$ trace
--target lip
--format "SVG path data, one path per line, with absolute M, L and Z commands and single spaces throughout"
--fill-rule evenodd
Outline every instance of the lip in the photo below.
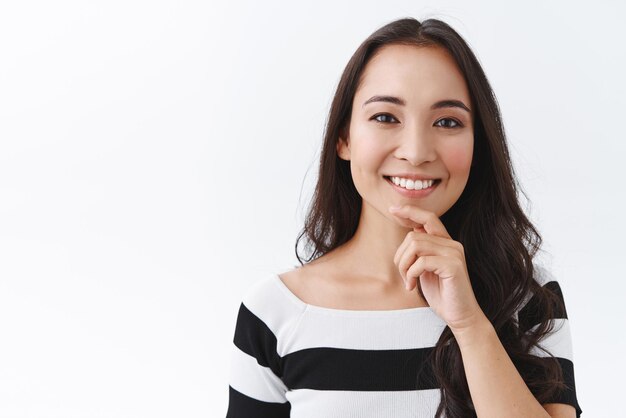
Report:
M 395 185 L 392 181 L 390 177 L 385 176 L 384 178 L 388 184 L 390 184 L 397 192 L 406 197 L 411 198 L 422 198 L 427 196 L 431 194 L 438 186 L 441 182 L 440 179 L 433 183 L 431 187 L 425 189 L 419 190 L 409 190 L 403 187 Z
M 395 174 L 383 175 L 386 177 L 399 177 L 414 180 L 434 180 L 439 179 L 432 176 L 407 173 L 399 173 Z

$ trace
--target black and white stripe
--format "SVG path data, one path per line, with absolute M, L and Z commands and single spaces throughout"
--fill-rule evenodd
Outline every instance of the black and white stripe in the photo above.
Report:
M 440 393 L 427 359 L 446 324 L 429 307 L 387 311 L 355 311 L 330 309 L 306 304 L 289 291 L 276 274 L 269 274 L 250 288 L 245 294 L 237 317 L 231 363 L 228 418 L 250 417 L 297 418 L 330 417 L 386 417 L 433 417 L 440 400 Z M 567 317 L 553 319 L 562 323 L 561 328 L 543 341 L 543 346 L 559 359 L 572 385 L 572 391 L 553 401 L 569 403 L 578 407 L 573 386 L 573 362 Z M 529 318 L 528 311 L 520 311 L 520 318 Z
M 562 304 L 553 306 L 551 330 L 539 343 L 541 348 L 533 347 L 530 352 L 536 356 L 547 357 L 552 354 L 560 364 L 564 377 L 564 381 L 568 388 L 560 393 L 555 395 L 549 403 L 564 403 L 574 406 L 578 418 L 582 412 L 577 400 L 575 382 L 574 363 L 571 331 L 563 292 L 558 282 L 550 272 L 540 265 L 536 265 L 537 280 L 543 287 L 552 291 Z M 539 319 L 543 313 L 535 296 L 530 296 L 518 313 L 520 332 L 526 332 L 536 329 L 539 324 Z

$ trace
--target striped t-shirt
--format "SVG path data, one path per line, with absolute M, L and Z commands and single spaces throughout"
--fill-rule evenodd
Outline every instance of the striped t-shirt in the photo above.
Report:
M 395 310 L 343 310 L 320 307 L 305 303 L 289 290 L 277 274 L 271 273 L 254 283 L 243 296 L 236 323 L 230 363 L 229 400 L 227 418 L 416 418 L 433 418 L 440 401 L 440 392 L 426 361 L 446 324 L 429 306 Z M 551 403 L 566 403 L 575 406 L 578 418 L 582 412 L 576 398 L 571 335 L 566 312 L 561 312 L 552 321 L 556 322 L 554 329 L 539 343 L 561 363 L 568 390 L 562 391 Z M 527 303 L 519 312 L 520 328 L 527 329 L 538 323 L 533 323 L 532 299 L 527 298 Z M 563 298 L 558 282 L 539 265 L 538 282 L 553 289 Z M 549 356 L 542 351 L 533 349 L 532 354 Z

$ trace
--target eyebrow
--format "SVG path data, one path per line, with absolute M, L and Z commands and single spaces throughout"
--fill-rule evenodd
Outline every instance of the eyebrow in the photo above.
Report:
M 443 108 L 454 107 L 461 108 L 471 114 L 471 111 L 462 101 L 454 99 L 448 99 L 439 101 L 430 106 L 431 110 Z M 385 102 L 403 106 L 407 103 L 401 98 L 393 96 L 383 95 L 376 95 L 373 96 L 363 103 L 362 107 L 370 103 L 375 102 Z

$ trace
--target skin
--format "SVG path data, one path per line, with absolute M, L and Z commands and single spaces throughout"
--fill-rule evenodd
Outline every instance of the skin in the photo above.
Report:
M 474 143 L 472 113 L 456 107 L 431 110 L 431 105 L 439 100 L 454 99 L 461 101 L 471 110 L 469 93 L 463 77 L 452 57 L 443 49 L 436 47 L 420 47 L 401 45 L 386 45 L 367 64 L 354 98 L 348 133 L 345 138 L 339 138 L 337 149 L 339 157 L 349 161 L 354 184 L 363 201 L 358 229 L 352 239 L 337 250 L 336 256 L 355 261 L 347 270 L 380 282 L 383 286 L 404 288 L 404 281 L 394 261 L 394 255 L 412 227 L 389 212 L 389 206 L 407 204 L 416 205 L 441 216 L 457 201 L 468 181 Z M 382 176 L 404 172 L 422 174 L 442 178 L 441 182 L 429 196 L 417 199 L 401 196 Z M 404 98 L 405 106 L 383 102 L 363 103 L 375 95 L 388 95 Z
M 476 302 L 468 275 L 463 246 L 451 238 L 439 218 L 458 200 L 468 182 L 474 144 L 473 121 L 469 93 L 463 77 L 451 56 L 442 48 L 389 45 L 380 49 L 367 65 L 354 98 L 348 134 L 337 142 L 337 152 L 340 158 L 349 161 L 354 184 L 363 201 L 358 228 L 353 238 L 345 244 L 309 264 L 317 274 L 317 280 L 298 280 L 316 285 L 296 291 L 306 302 L 321 305 L 332 294 L 339 294 L 338 304 L 368 294 L 374 299 L 399 293 L 416 288 L 418 277 L 425 297 L 419 302 L 431 307 L 450 326 L 460 347 L 469 388 L 479 417 L 574 417 L 574 407 L 563 404 L 540 405 L 531 393 L 508 356 L 493 327 Z M 403 172 L 423 174 L 443 179 L 436 189 L 425 198 L 408 198 L 398 193 L 382 176 Z M 405 105 L 382 102 L 363 104 L 375 94 L 403 98 Z M 431 109 L 432 104 L 444 99 L 461 101 L 470 111 L 456 107 Z M 293 277 L 283 280 L 293 285 Z M 391 210 L 390 206 L 400 206 L 399 210 Z
M 435 311 L 452 329 L 460 345 L 471 393 L 479 416 L 530 416 L 575 417 L 573 406 L 563 404 L 539 404 L 530 392 L 505 351 L 493 328 L 476 303 L 467 272 L 462 244 L 452 240 L 439 219 L 458 199 L 468 181 L 474 143 L 473 124 L 469 93 L 463 77 L 451 56 L 442 48 L 390 45 L 382 48 L 368 64 L 354 98 L 348 136 L 338 141 L 337 150 L 339 157 L 349 161 L 355 186 L 364 201 L 356 235 L 339 250 L 346 258 L 360 261 L 350 267 L 362 273 L 373 272 L 376 279 L 391 286 L 408 281 L 410 291 L 416 287 L 418 277 L 425 295 Z M 396 192 L 382 176 L 401 172 L 427 174 L 442 179 L 442 183 L 426 198 L 407 198 Z M 470 113 L 458 108 L 430 109 L 431 104 L 444 99 L 457 99 L 470 108 Z M 377 102 L 362 106 L 373 95 L 389 95 L 404 98 L 405 105 Z M 494 390 L 497 386 L 501 391 L 494 402 Z M 389 116 L 378 116 L 379 124 L 374 117 L 384 111 Z M 389 210 L 390 206 L 402 206 L 399 210 Z M 454 118 L 458 124 L 441 118 Z

